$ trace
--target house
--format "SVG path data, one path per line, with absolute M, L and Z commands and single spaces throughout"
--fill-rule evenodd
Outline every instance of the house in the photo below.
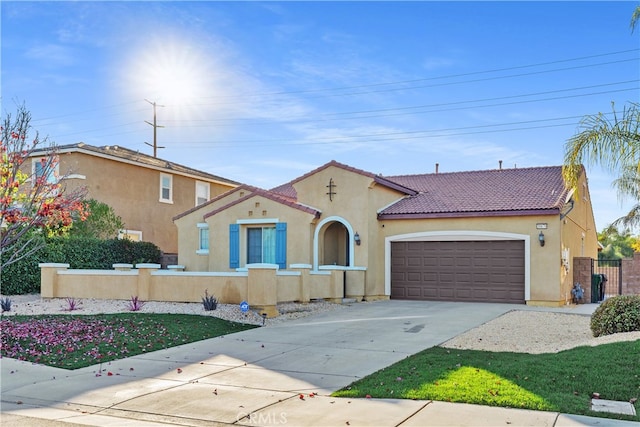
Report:
M 121 231 L 120 236 L 137 241 L 141 240 L 153 242 L 166 254 L 177 254 L 177 231 L 172 222 L 174 216 L 223 193 L 239 185 L 239 183 L 116 145 L 97 147 L 82 143 L 55 147 L 58 160 L 55 173 L 63 179 L 62 184 L 70 189 L 78 187 L 86 187 L 88 191 L 87 198 L 95 199 L 112 207 L 117 215 L 121 217 L 127 229 Z M 36 151 L 30 156 L 33 173 L 37 175 L 37 168 L 43 156 L 47 155 L 47 151 Z
M 365 271 L 361 300 L 396 299 L 499 302 L 557 306 L 571 302 L 573 257 L 597 257 L 597 237 L 586 177 L 583 172 L 577 192 L 565 188 L 561 166 L 521 168 L 395 176 L 381 176 L 332 161 L 290 182 L 267 191 L 247 185 L 241 185 L 175 217 L 174 222 L 178 231 L 178 262 L 190 271 L 240 271 L 252 265 L 275 264 L 280 271 L 307 265 L 310 271 L 343 270 L 346 278 L 350 270 Z

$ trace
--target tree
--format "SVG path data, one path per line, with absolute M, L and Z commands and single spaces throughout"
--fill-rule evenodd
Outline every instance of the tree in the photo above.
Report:
M 67 231 L 75 219 L 84 220 L 86 215 L 81 202 L 86 192 L 83 188 L 67 192 L 63 184 L 64 177 L 57 173 L 58 158 L 55 145 L 46 138 L 41 139 L 37 131 L 32 140 L 29 136 L 31 116 L 24 106 L 18 106 L 16 115 L 6 114 L 0 129 L 0 275 L 3 268 L 40 250 L 44 245 L 43 235 L 60 235 Z M 35 153 L 39 154 L 33 164 L 28 161 Z
M 84 207 L 87 217 L 85 221 L 75 222 L 69 231 L 69 237 L 91 237 L 104 240 L 118 237 L 118 232 L 125 227 L 121 217 L 117 215 L 112 207 L 104 203 L 94 199 L 90 199 L 83 202 Z
M 613 102 L 611 118 L 602 113 L 584 117 L 580 124 L 581 131 L 568 140 L 565 146 L 565 155 L 563 173 L 568 186 L 575 188 L 582 170 L 582 164 L 590 165 L 599 164 L 607 171 L 620 176 L 612 183 L 617 189 L 619 198 L 624 199 L 629 197 L 638 202 L 627 215 L 615 221 L 613 225 L 622 225 L 626 227 L 640 226 L 640 105 L 636 102 L 630 102 L 623 109 L 621 113 L 616 112 Z M 640 5 L 633 12 L 630 26 L 633 31 L 640 18 Z
M 631 258 L 640 245 L 640 240 L 636 237 L 632 236 L 628 230 L 624 230 L 620 231 L 616 226 L 610 225 L 598 234 L 598 240 L 603 247 L 599 254 L 599 259 L 616 259 Z

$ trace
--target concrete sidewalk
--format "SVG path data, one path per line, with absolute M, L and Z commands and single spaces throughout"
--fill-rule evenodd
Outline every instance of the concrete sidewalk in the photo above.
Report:
M 427 401 L 332 398 L 331 392 L 421 350 L 441 343 L 465 331 L 514 309 L 529 309 L 521 305 L 395 301 L 355 304 L 347 310 L 328 312 L 275 326 L 260 328 L 77 370 L 70 371 L 1 358 L 2 425 L 57 426 L 82 425 L 109 426 L 159 426 L 164 425 L 209 426 L 215 425 L 370 426 L 493 426 L 497 425 L 570 426 L 639 425 L 635 423 L 553 413 Z M 580 310 L 587 312 L 589 307 L 581 305 Z M 579 313 L 569 308 L 560 311 Z

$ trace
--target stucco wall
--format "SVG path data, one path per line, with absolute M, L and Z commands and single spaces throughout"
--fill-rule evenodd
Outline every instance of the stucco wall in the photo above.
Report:
M 88 190 L 88 197 L 110 205 L 122 219 L 127 229 L 142 232 L 142 240 L 155 243 L 166 253 L 178 253 L 177 231 L 172 221 L 173 217 L 195 206 L 195 188 L 197 179 L 173 173 L 169 170 L 163 171 L 152 169 L 135 164 L 130 164 L 80 152 L 60 153 L 60 175 L 74 174 L 86 177 L 86 179 L 74 178 L 65 180 L 64 184 L 70 188 L 85 186 Z M 160 202 L 160 173 L 167 173 L 173 176 L 173 203 Z M 210 182 L 210 198 L 232 189 L 233 186 Z
M 312 232 L 316 219 L 314 215 L 300 210 L 288 208 L 277 202 L 261 196 L 256 195 L 205 219 L 205 221 L 209 226 L 209 234 L 210 238 L 208 264 L 208 271 L 229 271 L 229 225 L 240 222 L 240 266 L 247 264 L 246 256 L 247 227 L 266 226 L 275 226 L 276 221 L 287 223 L 287 265 L 291 264 L 308 263 L 311 256 Z
M 568 205 L 565 209 L 566 216 L 561 219 L 562 234 L 561 249 L 568 250 L 569 255 L 568 266 L 573 265 L 573 258 L 580 257 L 597 258 L 598 249 L 597 234 L 590 195 L 584 173 L 578 183 L 578 191 L 574 193 L 571 198 L 574 202 L 572 210 Z M 571 290 L 574 283 L 572 269 L 567 269 L 563 266 L 561 270 L 561 290 L 563 295 L 569 300 L 571 299 Z M 586 285 L 590 285 L 590 280 Z
M 245 272 L 180 272 L 160 270 L 158 264 L 138 264 L 135 269 L 125 271 L 113 270 L 68 270 L 68 264 L 55 264 L 40 264 L 41 272 L 41 294 L 43 298 L 88 298 L 129 300 L 134 295 L 145 301 L 200 302 L 205 292 L 217 298 L 219 303 L 236 304 L 245 301 L 271 316 L 277 314 L 276 305 L 281 302 L 295 301 L 308 302 L 312 299 L 323 299 L 338 302 L 344 297 L 344 272 L 340 269 L 317 272 L 310 272 L 309 267 L 300 266 L 295 271 L 279 272 L 276 265 L 250 265 Z

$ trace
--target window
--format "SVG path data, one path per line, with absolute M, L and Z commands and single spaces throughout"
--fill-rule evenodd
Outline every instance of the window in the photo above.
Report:
M 275 227 L 261 227 L 257 228 L 247 228 L 247 263 L 275 263 L 276 244 L 275 239 L 276 231 Z
M 266 263 L 277 264 L 281 270 L 286 268 L 287 250 L 287 223 L 275 221 L 261 226 L 257 220 L 238 220 L 239 223 L 229 224 L 229 268 L 237 268 L 241 267 L 241 262 L 246 264 L 257 263 Z M 247 256 L 241 259 L 240 253 Z M 241 244 L 241 225 L 243 238 Z
M 141 231 L 131 230 L 119 230 L 118 237 L 118 239 L 126 239 L 132 241 L 142 241 L 142 233 Z
M 172 203 L 172 175 L 166 174 L 160 174 L 160 202 L 168 203 Z
M 197 223 L 198 231 L 198 248 L 196 251 L 197 254 L 209 254 L 209 229 L 208 224 L 204 223 Z
M 34 158 L 32 161 L 32 174 L 35 178 L 32 185 L 36 185 L 36 181 L 45 178 L 45 174 L 47 174 L 46 179 L 46 184 L 54 184 L 57 182 L 57 178 L 59 174 L 59 165 L 56 159 L 49 157 L 44 157 L 40 158 Z
M 210 184 L 205 182 L 196 181 L 195 196 L 195 205 L 197 206 L 204 203 L 210 199 Z

